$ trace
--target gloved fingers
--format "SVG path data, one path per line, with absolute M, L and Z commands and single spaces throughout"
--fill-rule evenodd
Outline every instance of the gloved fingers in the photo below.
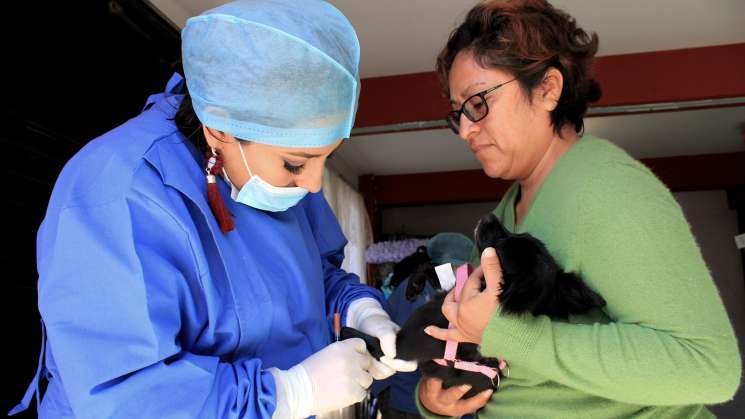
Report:
M 397 327 L 393 327 L 377 335 L 380 342 L 381 348 L 385 356 L 391 358 L 396 358 L 396 337 Z
M 394 374 L 396 370 L 387 365 L 373 359 L 371 367 L 369 371 L 373 378 L 377 380 L 382 380 L 389 377 Z
M 399 359 L 395 359 L 384 356 L 380 358 L 380 362 L 390 367 L 396 371 L 403 372 L 407 372 L 416 371 L 418 364 L 414 361 L 407 361 Z
M 365 343 L 362 339 L 356 338 L 351 338 L 337 343 L 344 346 L 350 350 L 351 348 L 351 352 L 344 355 L 351 363 L 355 369 L 360 369 L 366 371 L 370 369 L 373 359 L 367 351 Z
M 358 368 L 368 372 L 371 368 L 373 362 L 376 362 L 369 353 L 365 352 L 363 353 L 359 353 L 355 354 L 355 358 L 354 359 Z
M 358 353 L 363 354 L 367 352 L 366 345 L 362 339 L 358 338 L 351 338 L 338 342 L 338 344 L 351 348 Z
M 373 381 L 373 377 L 371 373 L 366 370 L 357 369 L 352 371 L 351 375 L 351 379 L 356 383 L 363 389 L 369 388 Z

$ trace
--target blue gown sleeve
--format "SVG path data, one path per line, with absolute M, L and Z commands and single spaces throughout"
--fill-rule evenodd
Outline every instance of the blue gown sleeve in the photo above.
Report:
M 192 345 L 207 328 L 209 307 L 206 302 L 193 247 L 182 225 L 156 202 L 136 193 L 132 196 L 90 206 L 70 206 L 56 211 L 51 207 L 39 233 L 39 304 L 48 332 L 52 380 L 61 380 L 75 416 L 81 418 L 270 418 L 275 408 L 275 385 L 271 373 L 263 371 L 260 359 L 248 359 L 228 363 L 209 353 L 200 353 Z
M 344 251 L 347 241 L 335 216 L 321 192 L 309 194 L 304 201 L 306 212 L 313 231 L 314 238 L 321 255 L 324 274 L 326 305 L 326 315 L 331 326 L 334 313 L 341 313 L 341 323 L 346 325 L 346 314 L 348 306 L 356 299 L 367 297 L 376 299 L 385 308 L 385 299 L 382 293 L 378 290 L 361 283 L 359 277 L 355 274 L 346 272 L 340 268 L 344 258 Z

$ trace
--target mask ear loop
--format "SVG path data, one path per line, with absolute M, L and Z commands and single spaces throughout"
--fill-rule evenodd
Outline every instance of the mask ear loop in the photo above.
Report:
M 247 162 L 241 143 L 240 145 L 240 140 L 238 140 L 236 141 L 239 147 L 239 150 L 243 160 L 244 164 L 248 171 L 251 178 L 253 177 L 252 171 L 250 169 L 247 163 Z

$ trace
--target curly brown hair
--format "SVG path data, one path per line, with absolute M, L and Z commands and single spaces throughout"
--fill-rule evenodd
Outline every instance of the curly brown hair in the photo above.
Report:
M 530 100 L 532 91 L 543 79 L 547 71 L 553 67 L 563 75 L 563 85 L 559 102 L 551 114 L 551 122 L 554 130 L 558 135 L 565 123 L 572 123 L 577 133 L 581 133 L 584 127 L 583 118 L 590 103 L 597 101 L 601 96 L 600 84 L 591 76 L 591 65 L 598 48 L 598 36 L 594 33 L 590 35 L 577 25 L 575 19 L 564 12 L 555 8 L 545 0 L 522 0 L 506 1 L 493 0 L 483 2 L 470 10 L 463 23 L 452 32 L 446 45 L 437 57 L 437 71 L 448 97 L 448 78 L 455 56 L 462 51 L 468 51 L 472 53 L 476 62 L 483 67 L 503 70 L 513 74 Z

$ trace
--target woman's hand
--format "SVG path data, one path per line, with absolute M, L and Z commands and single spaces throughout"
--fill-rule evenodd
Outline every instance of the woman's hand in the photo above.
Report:
M 442 312 L 454 327 L 450 329 L 442 329 L 435 326 L 429 326 L 425 329 L 426 333 L 440 340 L 454 340 L 460 342 L 470 342 L 479 344 L 485 329 L 489 320 L 498 308 L 498 298 L 501 292 L 502 274 L 501 265 L 495 250 L 487 247 L 481 255 L 481 266 L 472 272 L 462 290 L 459 301 L 455 301 L 454 289 L 450 291 L 443 302 Z M 482 291 L 480 285 L 482 276 L 486 281 L 486 288 Z
M 442 389 L 442 382 L 439 378 L 425 377 L 421 381 L 419 387 L 419 397 L 422 405 L 430 411 L 439 415 L 454 416 L 459 417 L 466 414 L 475 412 L 487 403 L 494 390 L 486 390 L 468 399 L 462 399 L 463 395 L 470 390 L 471 386 L 467 385 L 458 386 L 447 389 Z

